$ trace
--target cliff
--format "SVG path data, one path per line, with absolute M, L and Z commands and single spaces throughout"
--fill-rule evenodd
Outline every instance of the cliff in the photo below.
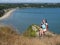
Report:
M 31 30 L 32 31 L 32 27 L 31 26 L 33 26 L 33 27 L 36 26 L 37 27 L 40 27 L 36 25 L 31 25 L 31 26 L 29 26 L 29 28 L 26 30 L 27 32 L 24 33 L 25 34 L 28 33 L 28 35 L 32 36 L 32 37 L 25 37 L 25 36 L 18 34 L 18 32 L 16 32 L 14 28 L 8 26 L 0 26 L 0 45 L 60 45 L 60 35 L 56 35 L 57 34 L 49 33 L 49 35 L 53 34 L 51 37 L 50 36 L 47 36 L 41 39 L 37 37 L 33 37 L 33 36 L 36 36 L 35 34 L 37 33 L 33 31 L 33 33 L 29 32 Z M 35 30 L 36 31 L 38 28 Z M 30 30 L 28 31 L 28 30 Z M 28 32 L 29 32 L 29 33 Z M 31 34 L 31 35 L 30 34 Z

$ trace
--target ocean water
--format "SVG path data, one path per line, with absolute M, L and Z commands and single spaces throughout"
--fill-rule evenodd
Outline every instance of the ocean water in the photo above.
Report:
M 43 18 L 46 18 L 49 26 L 49 30 L 55 33 L 60 34 L 60 8 L 20 8 L 22 9 L 18 9 L 11 14 L 11 16 L 6 19 L 0 20 L 0 23 L 9 24 L 7 25 L 12 25 L 19 30 L 20 33 L 25 32 L 23 31 L 27 31 L 25 30 L 30 26 L 28 25 L 35 24 L 40 25 L 41 22 Z

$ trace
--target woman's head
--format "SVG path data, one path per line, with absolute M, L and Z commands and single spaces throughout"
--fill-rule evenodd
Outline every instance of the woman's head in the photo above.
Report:
M 41 21 L 44 23 L 47 23 L 47 20 L 45 18 Z

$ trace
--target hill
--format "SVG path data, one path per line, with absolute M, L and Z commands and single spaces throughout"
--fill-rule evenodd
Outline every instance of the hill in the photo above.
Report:
M 0 45 L 60 45 L 60 35 L 59 35 L 48 37 L 41 38 L 41 39 L 37 37 L 26 37 L 22 35 L 18 34 L 18 32 L 16 32 L 14 28 L 7 26 L 0 26 Z M 31 29 L 31 28 L 30 27 L 30 29 Z

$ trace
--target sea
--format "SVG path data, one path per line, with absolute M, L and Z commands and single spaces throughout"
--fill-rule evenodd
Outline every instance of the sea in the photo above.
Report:
M 30 25 L 35 24 L 40 26 L 41 22 L 44 18 L 46 18 L 48 23 L 49 29 L 49 31 L 51 31 L 55 33 L 60 34 L 60 8 L 20 8 L 16 10 L 12 13 L 11 14 L 8 18 L 0 20 L 0 24 L 1 23 L 14 26 L 17 30 L 18 29 L 19 32 L 21 33 L 25 32 Z

